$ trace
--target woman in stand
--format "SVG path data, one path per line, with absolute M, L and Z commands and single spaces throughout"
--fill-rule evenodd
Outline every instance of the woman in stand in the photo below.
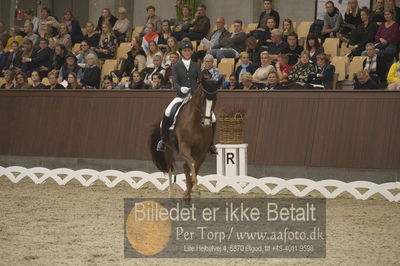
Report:
M 77 77 L 77 75 L 73 72 L 72 72 L 68 74 L 68 78 L 67 79 L 68 85 L 66 89 L 71 89 L 73 90 L 82 89 L 82 88 L 79 84 Z
M 117 48 L 117 43 L 116 38 L 114 34 L 111 29 L 111 25 L 109 24 L 103 24 L 102 28 L 102 32 L 100 38 L 99 44 L 98 46 L 95 50 L 97 54 L 99 59 L 110 59 L 114 58 Z
M 46 86 L 41 83 L 42 79 L 41 80 L 40 73 L 38 71 L 34 70 L 35 71 L 32 71 L 31 77 L 32 83 L 29 87 L 29 89 L 36 89 L 41 90 L 46 89 Z
M 312 33 L 311 33 L 309 34 L 308 34 L 306 42 L 306 49 L 309 53 L 310 55 L 310 59 L 315 65 L 317 55 L 318 55 L 324 52 L 324 48 L 321 45 L 318 38 Z
M 1 89 L 9 90 L 14 89 L 15 89 L 14 80 L 14 72 L 10 70 L 6 70 L 4 73 L 5 82 L 0 88 Z
M 379 27 L 376 36 L 375 35 L 376 47 L 379 49 L 378 54 L 379 55 L 383 54 L 389 58 L 393 58 L 397 53 L 397 48 L 400 39 L 399 24 L 394 21 L 394 14 L 392 10 L 386 9 L 384 13 L 385 23 L 382 23 Z

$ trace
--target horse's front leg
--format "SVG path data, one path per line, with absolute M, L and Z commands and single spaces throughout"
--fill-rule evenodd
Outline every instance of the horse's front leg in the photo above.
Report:
M 172 198 L 173 193 L 173 189 L 172 174 L 173 174 L 171 170 L 171 168 L 170 168 L 168 173 L 169 185 L 169 198 Z

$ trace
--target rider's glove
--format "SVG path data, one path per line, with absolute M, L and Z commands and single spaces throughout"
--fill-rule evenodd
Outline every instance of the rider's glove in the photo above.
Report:
M 185 87 L 181 87 L 181 89 L 180 89 L 183 94 L 185 94 L 189 93 L 190 89 L 191 88 Z

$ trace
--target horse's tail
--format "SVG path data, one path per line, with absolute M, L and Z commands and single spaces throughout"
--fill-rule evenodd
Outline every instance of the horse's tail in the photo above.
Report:
M 156 150 L 157 146 L 157 143 L 161 140 L 159 123 L 155 125 L 151 132 L 150 141 L 150 151 L 152 156 L 152 160 L 156 167 L 161 171 L 165 173 L 169 172 L 169 170 L 173 170 L 173 166 L 172 157 L 170 158 L 171 160 L 172 161 L 168 162 L 167 157 L 168 148 L 165 153 L 163 152 L 159 152 Z

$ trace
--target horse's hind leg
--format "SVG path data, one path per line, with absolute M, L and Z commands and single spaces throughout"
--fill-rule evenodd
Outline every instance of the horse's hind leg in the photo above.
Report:
M 190 202 L 192 188 L 191 175 L 191 170 L 187 163 L 185 163 L 183 167 L 184 168 L 184 172 L 186 177 L 186 190 L 184 194 L 184 198 L 188 199 Z
M 170 168 L 168 173 L 169 185 L 169 198 L 172 198 L 173 190 L 172 174 L 171 168 Z

